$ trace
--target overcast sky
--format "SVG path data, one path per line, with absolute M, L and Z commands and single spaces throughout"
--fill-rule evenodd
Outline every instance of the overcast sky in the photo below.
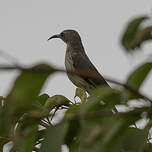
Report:
M 9 54 L 15 57 L 17 62 L 28 65 L 42 61 L 51 63 L 59 67 L 64 67 L 64 61 L 66 45 L 61 40 L 57 39 L 47 42 L 47 39 L 54 34 L 60 33 L 62 30 L 69 29 L 75 29 L 80 33 L 85 49 L 89 57 L 100 72 L 104 75 L 120 80 L 124 80 L 134 66 L 135 67 L 139 62 L 143 61 L 146 56 L 150 51 L 152 44 L 143 45 L 144 53 L 133 56 L 127 56 L 124 52 L 120 44 L 120 40 L 122 32 L 127 22 L 133 17 L 146 14 L 151 15 L 152 1 L 148 0 L 119 0 L 115 1 L 107 0 L 96 0 L 92 1 L 86 0 L 30 0 L 0 0 L 0 49 Z M 46 86 L 42 91 L 47 93 L 51 96 L 57 94 L 63 94 L 69 98 L 72 99 L 74 95 L 75 89 L 74 85 L 69 81 L 66 75 L 62 74 L 56 74 L 49 79 Z M 5 72 L 0 74 L 0 95 L 6 95 L 9 87 L 16 75 L 15 71 L 10 73 Z M 4 60 L 0 55 L 0 63 L 11 63 Z M 146 92 L 151 84 L 151 80 L 144 89 Z

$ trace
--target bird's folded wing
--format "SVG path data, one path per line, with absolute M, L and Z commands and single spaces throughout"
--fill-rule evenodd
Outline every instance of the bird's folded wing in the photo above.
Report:
M 73 53 L 72 55 L 73 65 L 76 71 L 76 72 L 80 73 L 79 72 L 81 73 L 82 72 L 84 73 L 82 77 L 86 82 L 95 87 L 104 85 L 109 86 L 102 76 L 101 75 L 94 66 L 91 62 L 88 57 L 85 53 Z M 90 77 L 89 75 L 84 76 L 85 72 L 88 74 L 89 73 L 90 73 Z

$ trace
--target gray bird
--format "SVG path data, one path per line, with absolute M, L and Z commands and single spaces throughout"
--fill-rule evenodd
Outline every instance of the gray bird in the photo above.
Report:
M 95 88 L 99 86 L 109 86 L 107 83 L 97 70 L 88 57 L 85 52 L 80 36 L 77 31 L 73 30 L 65 30 L 59 34 L 55 35 L 54 35 L 47 40 L 49 40 L 55 38 L 59 38 L 63 40 L 67 45 L 66 51 L 65 62 L 65 66 L 67 71 L 70 71 L 78 73 L 83 71 L 84 72 L 89 73 L 89 72 L 93 74 L 93 77 L 92 77 L 88 75 L 84 76 L 85 75 L 76 75 L 68 73 L 67 74 L 69 78 L 76 86 L 85 90 L 90 94 L 91 91 Z

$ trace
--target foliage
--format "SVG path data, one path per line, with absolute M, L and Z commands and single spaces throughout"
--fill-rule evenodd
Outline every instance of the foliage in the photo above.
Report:
M 152 62 L 146 62 L 140 65 L 129 74 L 124 84 L 110 79 L 109 81 L 121 86 L 110 89 L 112 88 L 103 87 L 97 88 L 88 96 L 85 91 L 77 87 L 75 95 L 72 101 L 62 95 L 49 96 L 48 94 L 40 94 L 41 90 L 45 84 L 48 77 L 51 77 L 53 73 L 58 71 L 63 72 L 63 70 L 57 69 L 46 64 L 39 64 L 33 67 L 27 68 L 18 68 L 21 72 L 14 82 L 14 83 L 7 96 L 5 97 L 0 96 L 0 151 L 3 151 L 3 148 L 7 143 L 12 142 L 11 152 L 30 152 L 34 151 L 47 152 L 53 151 L 54 152 L 58 152 L 62 151 L 62 145 L 66 146 L 70 152 L 148 152 L 152 152 L 151 136 L 150 131 L 152 127 L 152 120 L 151 116 L 152 112 L 152 100 L 140 92 L 140 88 L 142 87 L 152 68 Z M 122 38 L 122 44 L 128 53 L 138 49 L 146 40 L 151 40 L 151 26 L 144 27 L 140 24 L 149 19 L 143 16 L 132 20 L 127 26 Z M 129 103 L 132 102 L 132 98 L 140 102 L 144 101 L 148 103 L 141 106 L 130 107 Z M 61 111 L 64 117 L 57 123 L 53 123 L 52 119 L 56 119 L 56 112 Z M 145 118 L 147 122 L 143 128 L 139 128 L 135 123 Z M 120 112 L 117 107 L 123 105 L 125 112 Z M 78 103 L 74 98 L 77 97 L 81 100 Z
M 127 52 L 131 52 L 135 49 L 140 48 L 141 44 L 147 40 L 151 40 L 152 38 L 151 36 L 152 26 L 148 26 L 144 27 L 140 25 L 145 22 L 145 21 L 149 19 L 147 16 L 140 16 L 142 17 L 138 17 L 134 19 L 130 22 L 129 23 L 126 28 L 125 32 L 123 34 L 122 38 L 121 42 L 122 40 L 122 45 L 123 45 Z

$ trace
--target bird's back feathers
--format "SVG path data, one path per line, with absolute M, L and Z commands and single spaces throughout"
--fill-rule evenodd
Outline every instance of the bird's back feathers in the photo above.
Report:
M 91 62 L 87 55 L 86 54 L 84 50 L 81 50 L 70 48 L 67 47 L 66 57 L 65 59 L 66 69 L 70 71 L 74 71 L 74 72 L 82 74 L 81 76 L 72 76 L 68 74 L 69 78 L 75 85 L 84 89 L 85 89 L 89 94 L 91 90 L 99 86 L 109 86 L 107 82 L 106 82 L 102 76 Z M 85 74 L 86 72 L 86 76 Z

